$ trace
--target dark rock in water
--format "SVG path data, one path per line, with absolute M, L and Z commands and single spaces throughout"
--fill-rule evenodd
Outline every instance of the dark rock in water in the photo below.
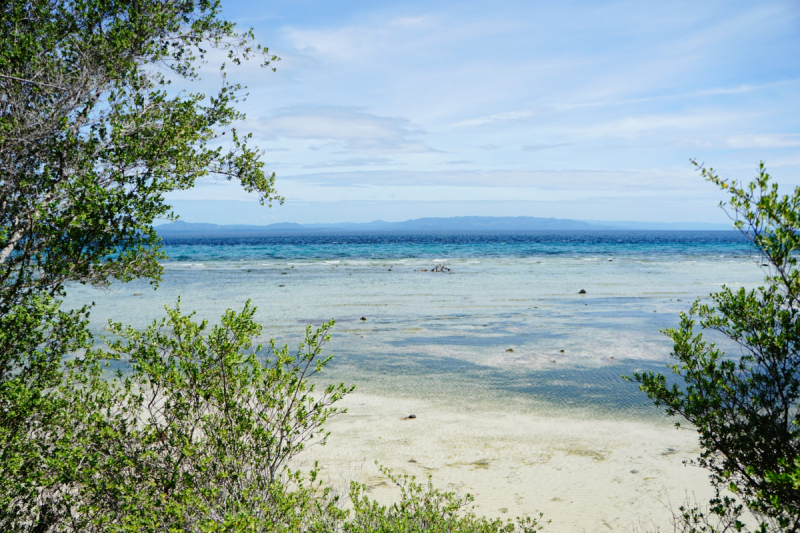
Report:
M 134 293 L 134 296 L 141 296 L 141 293 Z
M 586 291 L 583 289 L 582 288 L 579 292 L 579 294 L 586 294 Z
M 285 287 L 285 285 L 279 285 L 279 287 Z
M 367 320 L 367 318 L 362 316 L 360 319 L 360 320 L 365 321 Z
M 506 352 L 513 353 L 514 350 L 511 348 L 510 348 L 506 350 Z
M 560 353 L 564 353 L 566 351 L 562 349 L 561 351 L 560 349 Z
M 411 414 L 406 418 L 411 419 L 415 419 L 416 417 L 416 415 L 415 414 Z

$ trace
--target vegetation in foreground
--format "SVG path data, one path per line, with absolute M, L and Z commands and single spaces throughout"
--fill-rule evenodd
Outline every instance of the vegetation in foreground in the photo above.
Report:
M 697 165 L 704 177 L 731 194 L 729 206 L 737 228 L 750 238 L 768 272 L 763 286 L 750 291 L 727 288 L 710 295 L 710 304 L 698 299 L 687 313 L 682 313 L 679 327 L 665 332 L 674 342 L 672 371 L 678 382 L 669 386 L 665 376 L 657 373 L 634 374 L 633 378 L 657 405 L 665 407 L 668 416 L 680 416 L 698 431 L 702 452 L 695 464 L 708 470 L 717 495 L 705 509 L 685 505 L 676 516 L 676 529 L 684 532 L 743 531 L 748 529 L 744 522 L 755 523 L 758 532 L 800 531 L 800 330 L 800 272 L 796 266 L 800 247 L 800 187 L 791 196 L 779 195 L 777 184 L 772 184 L 762 162 L 757 179 L 746 185 L 722 179 L 713 170 Z M 738 345 L 742 354 L 728 356 L 693 330 L 699 325 L 701 329 L 720 333 Z
M 197 68 L 211 49 L 223 50 L 233 65 L 253 56 L 267 67 L 279 59 L 253 43 L 253 36 L 221 18 L 218 0 L 29 0 L 0 6 L 0 423 L 0 529 L 13 532 L 122 531 L 480 531 L 534 531 L 541 528 L 533 518 L 511 522 L 477 517 L 466 508 L 471 500 L 386 473 L 400 488 L 400 502 L 386 507 L 370 499 L 360 484 L 350 487 L 351 508 L 318 481 L 316 467 L 309 472 L 292 471 L 288 461 L 308 445 L 325 443 L 324 421 L 340 412 L 335 403 L 352 389 L 341 384 L 315 392 L 307 380 L 329 361 L 321 353 L 332 323 L 308 332 L 298 351 L 252 345 L 260 330 L 249 304 L 239 313 L 229 311 L 214 328 L 181 313 L 178 305 L 144 332 L 111 323 L 116 338 L 105 351 L 97 348 L 87 328 L 90 306 L 66 312 L 59 307 L 67 283 L 102 285 L 141 277 L 159 283 L 161 251 L 152 224 L 158 218 L 173 218 L 163 194 L 192 187 L 198 178 L 236 179 L 265 203 L 281 200 L 257 153 L 231 124 L 244 117 L 235 109 L 243 88 L 225 80 L 214 96 L 171 91 L 171 80 L 196 80 Z M 701 169 L 705 177 L 730 192 L 738 227 L 751 237 L 770 269 L 765 286 L 751 292 L 726 289 L 712 296 L 713 304 L 696 303 L 677 329 L 667 331 L 675 344 L 677 386 L 653 372 L 632 377 L 670 416 L 679 415 L 698 429 L 703 452 L 697 463 L 708 470 L 719 495 L 707 509 L 684 508 L 675 525 L 682 531 L 741 531 L 743 512 L 754 514 L 758 531 L 797 531 L 800 525 L 800 464 L 798 446 L 798 294 L 800 282 L 797 266 L 800 195 L 780 196 L 762 167 L 758 179 L 746 187 L 720 179 L 712 170 Z M 728 357 L 693 331 L 696 325 L 725 334 L 743 348 L 742 357 Z M 124 361 L 132 370 L 107 381 L 101 375 L 108 361 Z
M 352 389 L 340 384 L 316 392 L 307 380 L 329 361 L 321 355 L 332 322 L 307 333 L 298 351 L 252 345 L 262 328 L 252 321 L 254 310 L 249 304 L 239 313 L 228 311 L 214 328 L 195 322 L 177 306 L 144 332 L 111 323 L 115 340 L 102 352 L 87 329 L 90 307 L 67 311 L 59 307 L 68 283 L 102 285 L 144 277 L 158 284 L 162 254 L 152 223 L 159 218 L 174 219 L 163 194 L 192 187 L 199 178 L 235 179 L 264 204 L 282 200 L 274 191 L 274 175 L 265 174 L 259 154 L 231 124 L 245 117 L 235 108 L 244 88 L 227 82 L 223 63 L 220 89 L 212 96 L 171 90 L 172 80 L 197 80 L 197 68 L 211 50 L 223 50 L 232 65 L 253 57 L 267 68 L 279 59 L 253 43 L 252 31 L 237 32 L 234 24 L 221 19 L 219 0 L 33 0 L 0 5 L 0 342 L 0 530 L 9 532 L 174 531 L 533 531 L 539 528 L 532 518 L 513 523 L 477 517 L 465 508 L 471 500 L 402 478 L 400 503 L 385 508 L 368 498 L 362 485 L 351 487 L 352 511 L 317 480 L 317 468 L 305 473 L 290 469 L 288 462 L 308 445 L 325 443 L 324 421 L 341 411 L 334 404 Z M 131 371 L 103 380 L 103 370 L 109 361 L 125 362 Z

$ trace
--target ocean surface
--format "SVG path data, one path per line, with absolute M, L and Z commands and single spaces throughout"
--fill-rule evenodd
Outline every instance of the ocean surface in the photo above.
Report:
M 679 312 L 688 310 L 691 302 L 725 286 L 758 287 L 766 272 L 748 240 L 737 232 L 568 231 L 489 234 L 324 234 L 174 239 L 165 241 L 164 279 L 156 291 L 145 281 L 114 285 L 106 291 L 79 286 L 69 288 L 67 306 L 93 302 L 92 329 L 99 338 L 110 318 L 141 328 L 164 314 L 163 305 L 174 305 L 180 295 L 182 308 L 214 322 L 227 308 L 241 309 L 249 298 L 258 308 L 256 318 L 264 327 L 263 342 L 270 338 L 294 348 L 301 340 L 306 326 L 335 318 L 336 324 L 327 351 L 335 358 L 317 379 L 355 384 L 359 392 L 394 397 L 414 397 L 462 410 L 501 409 L 594 418 L 659 420 L 665 418 L 635 386 L 619 376 L 641 370 L 665 370 L 672 344 L 659 330 L 678 325 Z M 736 349 L 711 336 L 735 354 Z

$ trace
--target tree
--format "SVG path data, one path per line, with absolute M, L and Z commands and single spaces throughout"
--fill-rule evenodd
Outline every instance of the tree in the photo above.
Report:
M 0 12 L 0 201 L 0 315 L 32 295 L 57 295 L 68 280 L 103 285 L 114 279 L 126 280 L 142 276 L 157 280 L 160 273 L 158 240 L 151 223 L 157 218 L 173 218 L 163 193 L 192 187 L 198 178 L 211 175 L 240 181 L 246 191 L 257 193 L 262 203 L 283 200 L 273 192 L 274 176 L 265 174 L 258 153 L 247 145 L 249 136 L 222 130 L 244 116 L 235 107 L 243 87 L 225 82 L 223 63 L 221 88 L 214 96 L 170 90 L 171 79 L 197 79 L 197 65 L 211 47 L 226 50 L 234 64 L 255 55 L 267 66 L 277 59 L 259 46 L 252 47 L 252 31 L 237 33 L 233 24 L 221 19 L 219 0 L 34 0 L 5 3 Z M 227 150 L 219 142 L 229 138 Z
M 274 192 L 274 176 L 265 173 L 257 151 L 231 125 L 243 116 L 236 108 L 243 87 L 227 83 L 223 64 L 221 89 L 211 96 L 172 89 L 171 80 L 196 80 L 197 66 L 211 48 L 226 50 L 231 63 L 254 57 L 265 66 L 278 59 L 253 42 L 252 31 L 238 32 L 233 24 L 221 18 L 219 0 L 34 0 L 5 2 L 0 7 L 0 515 L 13 517 L 22 494 L 35 501 L 44 481 L 43 459 L 54 455 L 53 442 L 41 437 L 60 423 L 67 399 L 55 389 L 63 383 L 62 364 L 65 357 L 91 348 L 92 340 L 86 329 L 88 308 L 65 312 L 58 307 L 66 282 L 100 285 L 142 277 L 158 282 L 161 273 L 159 240 L 151 224 L 158 218 L 174 218 L 163 197 L 166 192 L 189 188 L 202 176 L 237 180 L 264 203 L 283 200 Z M 34 530 L 48 520 L 33 521 Z
M 800 425 L 800 272 L 796 266 L 800 247 L 800 187 L 791 195 L 781 195 L 761 163 L 758 178 L 746 185 L 720 178 L 713 170 L 694 163 L 704 177 L 730 194 L 729 206 L 736 227 L 750 239 L 768 270 L 764 286 L 749 291 L 724 287 L 721 292 L 710 295 L 711 303 L 695 302 L 688 313 L 681 313 L 680 327 L 664 331 L 674 342 L 672 357 L 678 361 L 670 367 L 679 382 L 668 385 L 666 376 L 656 373 L 634 374 L 633 378 L 656 404 L 665 408 L 669 416 L 681 416 L 698 431 L 702 451 L 696 463 L 710 472 L 710 480 L 718 492 L 708 512 L 684 509 L 680 519 L 686 531 L 739 530 L 745 527 L 740 520 L 744 509 L 729 496 L 721 495 L 728 488 L 757 517 L 759 531 L 800 531 Z M 740 347 L 741 355 L 727 355 L 693 329 L 697 327 L 722 334 Z

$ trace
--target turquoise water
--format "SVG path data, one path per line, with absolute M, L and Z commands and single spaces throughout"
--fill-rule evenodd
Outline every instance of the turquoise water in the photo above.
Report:
M 258 306 L 257 318 L 264 326 L 264 336 L 292 346 L 299 342 L 305 325 L 336 319 L 333 338 L 328 347 L 335 358 L 320 380 L 354 383 L 360 392 L 393 396 L 411 396 L 466 410 L 497 408 L 608 418 L 658 418 L 662 416 L 635 387 L 618 376 L 639 370 L 662 369 L 669 358 L 670 342 L 659 330 L 677 325 L 679 312 L 687 310 L 692 300 L 719 289 L 721 285 L 755 287 L 765 274 L 746 240 L 735 232 L 545 232 L 524 234 L 476 235 L 301 235 L 199 239 L 166 242 L 165 278 L 157 291 L 144 282 L 117 284 L 105 292 L 79 286 L 71 289 L 68 304 L 95 301 L 91 324 L 98 336 L 110 317 L 142 328 L 181 296 L 183 308 L 213 321 L 227 308 L 240 309 L 249 298 Z M 438 263 L 446 265 L 446 272 L 430 272 Z

